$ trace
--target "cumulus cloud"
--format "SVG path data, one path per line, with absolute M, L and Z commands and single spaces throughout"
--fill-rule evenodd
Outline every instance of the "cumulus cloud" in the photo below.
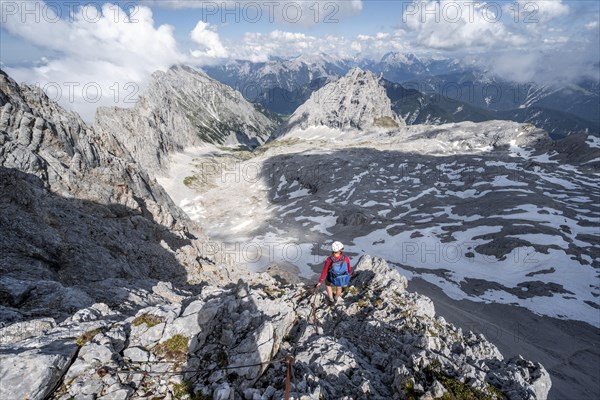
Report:
M 414 52 L 415 50 L 406 39 L 402 31 L 399 31 L 392 34 L 385 32 L 378 32 L 373 35 L 357 35 L 354 41 L 351 42 L 351 49 L 355 52 L 352 57 L 377 60 L 389 52 Z
M 585 25 L 585 29 L 592 31 L 597 29 L 599 25 L 599 21 L 597 20 L 595 21 L 590 22 L 586 24 Z
M 391 33 L 379 32 L 373 35 L 360 34 L 354 37 L 337 36 L 333 35 L 317 36 L 308 35 L 304 33 L 276 30 L 267 33 L 247 32 L 240 41 L 227 43 L 230 58 L 255 62 L 265 62 L 274 56 L 286 58 L 293 57 L 303 54 L 326 54 L 336 58 L 355 58 L 378 59 L 390 51 L 411 51 L 404 37 L 402 32 Z
M 501 9 L 494 3 L 488 4 L 484 2 L 467 0 L 460 2 L 452 0 L 428 1 L 416 1 L 405 7 L 401 29 L 413 35 L 414 44 L 431 49 L 440 50 L 485 49 L 503 47 L 520 46 L 527 43 L 527 38 L 509 30 L 501 19 Z
M 225 48 L 222 44 L 218 34 L 215 31 L 211 30 L 209 24 L 202 21 L 199 21 L 191 33 L 190 36 L 192 40 L 203 48 L 202 50 L 193 50 L 191 53 L 194 58 L 203 59 L 223 58 L 227 57 L 227 52 Z
M 583 78 L 588 78 L 598 81 L 600 77 L 598 64 L 600 60 L 600 41 L 596 32 L 579 38 L 573 41 L 565 39 L 560 43 L 553 43 L 553 47 L 543 48 L 533 48 L 526 52 L 511 49 L 487 54 L 484 64 L 491 72 L 506 79 L 524 83 L 534 82 L 544 84 L 557 84 L 576 83 Z
M 88 122 L 92 122 L 97 106 L 132 106 L 154 71 L 168 69 L 171 65 L 181 63 L 199 63 L 211 57 L 223 57 L 226 51 L 220 43 L 218 36 L 207 24 L 198 24 L 192 33 L 192 40 L 202 48 L 189 54 L 179 52 L 172 25 L 162 25 L 155 27 L 152 10 L 142 6 L 136 8 L 133 16 L 114 4 L 105 4 L 99 9 L 92 5 L 76 8 L 71 16 L 57 15 L 56 9 L 42 2 L 30 1 L 15 3 L 28 10 L 43 10 L 43 14 L 22 19 L 21 14 L 9 12 L 2 6 L 3 29 L 12 34 L 42 48 L 57 54 L 35 65 L 24 67 L 4 67 L 17 82 L 38 85 L 45 90 L 50 97 L 66 108 L 77 111 Z
M 529 26 L 534 27 L 538 24 L 543 25 L 548 23 L 558 17 L 569 13 L 569 9 L 568 5 L 564 4 L 562 0 L 548 0 L 531 2 L 531 0 L 518 0 L 513 4 L 506 6 L 508 7 L 512 7 L 512 13 L 515 9 L 519 10 L 519 14 L 524 18 L 528 19 L 530 23 Z
M 254 62 L 263 62 L 268 60 L 271 56 L 286 57 L 293 57 L 302 54 L 306 54 L 325 53 L 337 57 L 343 58 L 351 56 L 350 49 L 350 42 L 342 36 L 327 35 L 322 37 L 311 36 L 303 33 L 277 30 L 268 33 L 248 32 L 243 36 L 242 40 L 235 43 L 229 43 L 230 55 L 232 59 L 248 60 Z
M 575 83 L 584 78 L 599 79 L 600 44 L 596 20 L 596 27 L 591 21 L 590 30 L 586 24 L 583 30 L 580 27 L 576 35 L 567 35 L 565 31 L 565 16 L 570 15 L 570 7 L 561 0 L 552 0 L 533 2 L 520 0 L 510 6 L 520 10 L 521 23 L 526 21 L 522 26 L 528 39 L 528 45 L 523 48 L 507 48 L 487 52 L 484 63 L 489 70 L 502 78 L 524 83 L 533 82 L 544 84 L 556 84 Z

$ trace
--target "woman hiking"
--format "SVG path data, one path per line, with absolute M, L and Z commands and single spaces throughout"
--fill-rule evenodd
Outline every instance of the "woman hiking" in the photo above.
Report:
M 335 302 L 340 302 L 342 297 L 342 288 L 348 286 L 352 272 L 349 257 L 342 253 L 344 247 L 342 243 L 338 241 L 336 241 L 331 245 L 332 253 L 325 262 L 323 270 L 319 281 L 314 287 L 320 287 L 324 279 L 325 280 L 327 295 L 331 305 Z M 336 295 L 334 301 L 332 286 L 336 286 Z

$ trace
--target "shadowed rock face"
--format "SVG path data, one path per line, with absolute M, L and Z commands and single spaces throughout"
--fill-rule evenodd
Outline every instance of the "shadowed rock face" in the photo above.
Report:
M 128 151 L 110 133 L 100 133 L 90 128 L 75 114 L 66 112 L 34 88 L 19 86 L 2 72 L 0 78 L 0 220 L 3 233 L 0 238 L 1 257 L 0 262 L 0 324 L 48 316 L 61 320 L 79 309 L 100 301 L 123 310 L 134 309 L 153 303 L 160 296 L 154 288 L 160 279 L 182 286 L 223 277 L 214 261 L 205 257 L 200 250 L 206 237 L 197 226 L 189 221 L 158 184 L 139 168 Z
M 140 211 L 118 204 L 109 204 L 62 197 L 49 191 L 37 177 L 0 166 L 0 216 L 3 234 L 0 240 L 2 253 L 0 286 L 1 318 L 4 322 L 46 316 L 62 319 L 80 309 L 101 301 L 118 308 L 137 306 L 129 297 L 132 292 L 139 291 L 139 303 L 152 302 L 152 287 L 161 279 L 185 286 L 189 275 L 180 262 L 185 260 L 196 261 L 185 251 L 194 247 L 193 236 L 185 231 L 171 231 L 164 226 L 153 221 L 145 203 L 140 201 Z
M 381 259 L 363 256 L 356 267 L 351 286 L 342 303 L 333 308 L 323 302 L 324 298 L 319 292 L 306 291 L 303 285 L 280 285 L 266 274 L 255 275 L 251 279 L 222 287 L 206 286 L 197 295 L 185 296 L 139 310 L 136 315 L 128 318 L 102 304 L 81 310 L 58 325 L 39 322 L 38 327 L 22 325 L 38 336 L 17 340 L 15 326 L 3 329 L 6 344 L 0 345 L 2 356 L 0 393 L 7 398 L 41 399 L 56 386 L 53 399 L 91 394 L 127 399 L 160 395 L 174 396 L 194 393 L 214 398 L 283 398 L 286 369 L 285 356 L 294 355 L 293 396 L 370 399 L 406 398 L 414 395 L 440 396 L 447 392 L 458 395 L 457 388 L 491 398 L 492 385 L 510 399 L 545 399 L 552 383 L 542 366 L 519 357 L 505 361 L 497 349 L 481 335 L 465 333 L 436 316 L 432 302 L 427 297 L 405 291 L 407 280 Z

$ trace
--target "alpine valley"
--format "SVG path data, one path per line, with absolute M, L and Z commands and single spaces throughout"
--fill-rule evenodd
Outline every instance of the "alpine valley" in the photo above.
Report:
M 35 86 L 21 85 L 0 71 L 0 399 L 110 400 L 151 399 L 431 399 L 586 399 L 600 396 L 597 377 L 600 354 L 600 230 L 600 157 L 598 83 L 586 81 L 565 86 L 522 85 L 495 78 L 485 71 L 450 59 L 423 59 L 411 54 L 390 53 L 378 61 L 341 60 L 321 55 L 257 63 L 237 61 L 203 70 L 181 64 L 155 73 L 133 108 L 99 108 L 92 125 L 57 105 Z M 334 239 L 342 242 L 355 272 L 341 302 L 331 307 L 322 291 L 314 288 Z M 496 97 L 475 90 L 472 96 L 454 96 L 445 89 L 458 82 L 458 87 L 493 87 L 511 95 Z

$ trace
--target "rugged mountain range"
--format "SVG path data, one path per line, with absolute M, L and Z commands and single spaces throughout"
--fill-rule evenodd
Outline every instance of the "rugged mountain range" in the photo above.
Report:
M 356 66 L 371 71 L 394 84 L 401 84 L 405 90 L 415 92 L 406 103 L 398 105 L 395 111 L 404 116 L 408 124 L 430 123 L 437 124 L 452 122 L 506 119 L 524 123 L 531 123 L 549 132 L 552 138 L 558 139 L 574 133 L 588 133 L 597 135 L 600 131 L 599 85 L 597 81 L 585 79 L 575 84 L 557 84 L 518 83 L 501 79 L 481 68 L 475 59 L 466 58 L 462 60 L 442 57 L 429 57 L 393 52 L 385 55 L 379 60 L 346 60 L 320 55 L 309 61 L 301 57 L 291 60 L 276 59 L 263 63 L 240 61 L 205 69 L 208 74 L 218 80 L 239 89 L 249 101 L 256 102 L 274 112 L 289 115 L 309 97 L 311 93 L 343 75 Z
M 600 92 L 597 81 L 583 80 L 577 84 L 557 84 L 517 83 L 498 78 L 479 70 L 430 76 L 424 76 L 410 83 L 404 83 L 410 87 L 417 87 L 424 93 L 431 95 L 444 96 L 456 102 L 461 102 L 486 111 L 498 119 L 504 119 L 533 124 L 549 132 L 553 138 L 558 139 L 574 133 L 589 133 L 598 135 L 600 128 L 599 124 L 600 118 Z
M 598 325 L 598 287 L 597 219 L 600 212 L 595 201 L 599 195 L 596 174 L 600 160 L 600 143 L 589 135 L 575 135 L 557 143 L 531 125 L 502 121 L 448 124 L 437 127 L 410 126 L 389 130 L 346 131 L 320 125 L 292 130 L 254 151 L 197 157 L 194 170 L 185 174 L 194 177 L 193 192 L 179 204 L 210 232 L 219 232 L 219 239 L 239 259 L 245 260 L 257 272 L 273 265 L 287 265 L 303 277 L 311 279 L 322 270 L 321 260 L 328 254 L 327 243 L 341 239 L 352 261 L 364 254 L 381 254 L 407 276 L 424 280 L 452 298 L 474 303 L 473 309 L 485 309 L 485 304 L 505 305 L 501 315 L 512 315 L 501 323 L 493 312 L 481 319 L 465 312 L 468 323 L 482 330 L 501 325 L 506 351 L 518 353 L 524 348 L 546 359 L 553 382 L 553 398 L 587 398 L 597 391 L 592 365 L 587 362 L 600 357 L 595 347 Z M 239 179 L 223 179 L 223 174 L 205 174 L 214 164 L 226 171 L 261 171 L 260 175 Z M 573 343 L 575 347 L 563 346 L 555 358 L 546 350 L 551 344 L 540 337 L 561 337 L 551 343 Z M 536 321 L 564 319 L 558 327 L 540 329 Z M 526 337 L 513 339 L 512 324 L 522 324 Z M 577 334 L 580 325 L 590 324 L 590 336 Z M 533 316 L 524 323 L 519 316 L 524 309 Z M 568 364 L 561 360 L 570 353 Z
M 426 95 L 414 89 L 408 89 L 401 85 L 381 78 L 380 83 L 385 87 L 387 95 L 390 99 L 392 103 L 392 109 L 406 121 L 410 125 L 426 124 L 429 125 L 438 125 L 448 123 L 467 121 L 478 122 L 487 121 L 495 119 L 494 114 L 466 103 L 447 98 L 439 94 L 434 94 Z
M 65 111 L 34 87 L 19 86 L 2 71 L 0 77 L 0 152 L 1 220 L 2 226 L 0 270 L 0 318 L 3 324 L 39 317 L 64 318 L 74 311 L 101 301 L 116 307 L 131 307 L 130 296 L 136 293 L 141 303 L 153 304 L 153 288 L 160 279 L 183 285 L 210 278 L 214 263 L 199 250 L 207 239 L 198 225 L 191 223 L 186 216 L 172 201 L 160 185 L 142 169 L 119 139 L 110 133 L 98 131 L 87 126 L 78 115 Z
M 315 79 L 328 77 L 334 79 L 346 74 L 356 63 L 348 60 L 334 58 L 321 54 L 312 56 L 302 55 L 288 60 L 276 58 L 267 62 L 254 63 L 247 61 L 232 61 L 222 66 L 204 67 L 205 71 L 212 77 L 236 89 L 245 94 L 251 95 L 255 94 L 257 90 L 273 88 L 277 87 L 292 92 L 307 85 Z
M 192 193 L 178 203 L 232 249 L 241 249 L 236 254 L 259 272 L 273 263 L 292 267 L 308 279 L 321 271 L 321 259 L 328 254 L 325 243 L 341 239 L 352 260 L 364 254 L 385 254 L 386 259 L 408 276 L 425 280 L 454 299 L 484 304 L 503 304 L 513 310 L 530 310 L 532 327 L 541 318 L 566 320 L 560 328 L 546 328 L 548 336 L 570 341 L 575 334 L 564 331 L 564 326 L 577 321 L 597 333 L 599 296 L 597 250 L 598 188 L 596 175 L 600 161 L 600 142 L 593 135 L 577 134 L 556 142 L 544 131 L 532 125 L 507 121 L 463 122 L 438 125 L 412 125 L 383 129 L 370 123 L 361 126 L 346 115 L 360 119 L 360 113 L 375 104 L 380 105 L 369 116 L 393 111 L 382 81 L 371 73 L 357 69 L 335 82 L 313 93 L 314 98 L 301 106 L 275 138 L 254 151 L 197 156 L 194 171 L 184 171 L 193 178 Z M 564 349 L 560 357 L 576 352 L 577 371 L 549 355 L 555 398 L 586 397 L 597 391 L 586 362 L 599 356 L 589 335 L 582 335 L 574 349 Z M 239 179 L 223 179 L 223 174 L 206 175 L 215 164 L 225 171 L 261 171 L 260 175 Z M 548 344 L 534 341 L 528 350 L 545 355 Z M 498 326 L 493 313 L 477 324 Z M 316 100 L 337 92 L 331 105 Z M 584 382 L 577 393 L 573 393 L 573 381 Z M 508 340 L 508 352 L 517 347 Z M 341 120 L 330 118 L 336 111 Z
M 465 65 L 465 62 L 454 58 L 440 57 L 423 57 L 410 53 L 388 52 L 379 61 L 364 60 L 360 63 L 365 67 L 393 82 L 416 82 L 421 77 L 435 76 L 440 74 L 457 73 L 461 73 L 470 70 L 474 66 L 469 64 Z

